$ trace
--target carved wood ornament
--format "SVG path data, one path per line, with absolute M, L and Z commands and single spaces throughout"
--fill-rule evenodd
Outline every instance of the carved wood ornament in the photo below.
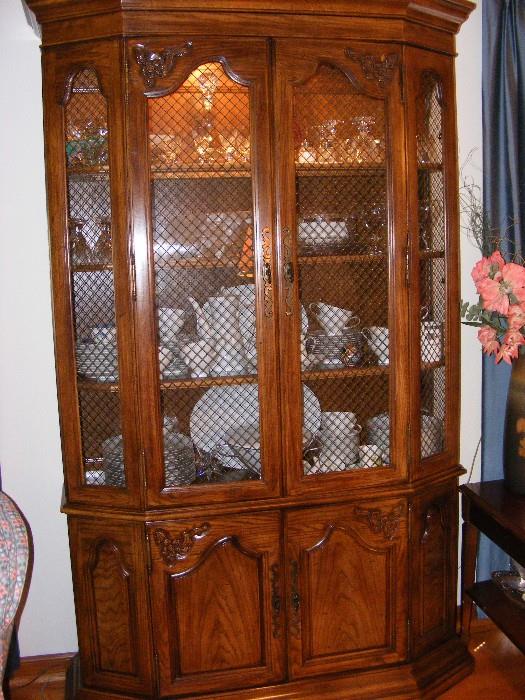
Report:
M 366 79 L 376 81 L 382 88 L 390 83 L 394 71 L 398 64 L 399 60 L 398 54 L 393 53 L 379 56 L 359 53 L 348 47 L 345 53 L 350 60 L 360 64 L 361 68 Z
M 403 508 L 400 504 L 388 513 L 385 513 L 377 508 L 365 509 L 355 506 L 354 513 L 357 519 L 366 523 L 374 534 L 383 534 L 384 538 L 388 540 L 393 540 L 399 527 L 401 514 L 402 516 Z
M 151 89 L 155 87 L 157 79 L 165 77 L 171 73 L 175 66 L 176 59 L 186 55 L 192 51 L 192 42 L 185 42 L 181 47 L 170 47 L 165 49 L 157 50 L 149 49 L 141 44 L 134 45 L 134 51 L 135 58 L 140 68 L 143 78 L 145 86 Z
M 209 523 L 204 523 L 199 526 L 185 530 L 175 538 L 172 538 L 169 532 L 163 528 L 159 528 L 154 531 L 154 541 L 158 546 L 160 551 L 161 557 L 166 564 L 173 565 L 178 561 L 184 560 L 190 554 L 196 540 L 200 540 L 208 534 L 210 527 Z

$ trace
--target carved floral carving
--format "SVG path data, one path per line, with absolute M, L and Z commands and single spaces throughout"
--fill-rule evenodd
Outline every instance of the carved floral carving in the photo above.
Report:
M 393 53 L 385 55 L 385 54 L 378 56 L 370 54 L 365 54 L 359 53 L 348 47 L 345 52 L 348 57 L 353 61 L 360 64 L 364 74 L 368 80 L 374 80 L 382 87 L 388 84 L 392 77 L 393 73 L 399 62 L 399 58 L 398 54 Z
M 173 565 L 178 561 L 183 560 L 190 554 L 196 540 L 200 540 L 208 534 L 210 526 L 207 522 L 189 529 L 185 530 L 173 539 L 168 531 L 162 528 L 155 529 L 153 537 L 155 542 L 159 548 L 161 557 L 166 564 Z
M 174 68 L 176 59 L 186 55 L 192 50 L 192 42 L 185 42 L 181 47 L 173 47 L 157 50 L 149 49 L 141 44 L 135 45 L 134 50 L 135 58 L 140 68 L 146 88 L 155 88 L 157 79 L 168 76 Z
M 400 524 L 400 519 L 404 508 L 399 504 L 387 514 L 378 508 L 373 508 L 365 509 L 355 506 L 354 513 L 358 520 L 366 523 L 374 534 L 382 534 L 388 540 L 394 539 Z

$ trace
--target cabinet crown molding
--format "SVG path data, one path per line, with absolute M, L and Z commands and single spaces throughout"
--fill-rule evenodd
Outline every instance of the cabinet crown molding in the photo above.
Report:
M 367 17 L 383 16 L 392 19 L 405 19 L 409 21 L 420 22 L 455 34 L 477 4 L 468 0 L 395 0 L 303 0 L 211 0 L 22 0 L 23 5 L 29 9 L 28 20 L 33 29 L 38 32 L 38 25 L 59 21 L 84 18 L 99 15 L 171 12 L 177 13 L 192 12 L 249 13 L 263 15 L 273 14 L 316 15 L 339 15 Z

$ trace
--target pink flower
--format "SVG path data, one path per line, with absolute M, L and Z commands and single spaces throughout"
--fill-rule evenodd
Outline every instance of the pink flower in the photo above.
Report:
M 508 315 L 508 330 L 520 330 L 525 324 L 525 309 L 523 306 L 516 304 L 509 306 Z
M 482 299 L 482 305 L 485 310 L 494 311 L 502 315 L 507 316 L 511 302 L 509 295 L 513 295 L 514 299 L 519 305 L 525 302 L 525 268 L 515 263 L 506 263 L 501 270 L 496 272 L 493 279 L 488 277 L 478 282 L 476 286 Z
M 501 271 L 505 264 L 505 261 L 499 251 L 495 251 L 490 257 L 484 257 L 476 263 L 471 273 L 472 278 L 479 292 L 478 283 L 482 282 L 488 278 L 492 279 L 497 272 Z
M 508 331 L 505 335 L 500 349 L 496 357 L 496 362 L 498 362 L 502 359 L 509 364 L 511 364 L 513 359 L 517 359 L 519 352 L 519 348 L 521 345 L 525 345 L 525 337 L 518 331 Z
M 500 348 L 500 344 L 497 339 L 497 335 L 496 330 L 488 326 L 482 326 L 478 332 L 478 339 L 481 343 L 484 352 L 489 355 L 497 353 Z

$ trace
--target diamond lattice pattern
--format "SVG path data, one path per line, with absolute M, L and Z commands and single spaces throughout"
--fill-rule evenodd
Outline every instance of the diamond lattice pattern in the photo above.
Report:
M 150 160 L 152 187 L 152 215 L 162 412 L 164 420 L 165 487 L 261 478 L 257 373 L 253 228 L 253 204 L 250 156 L 250 89 L 230 78 L 218 62 L 200 65 L 174 93 L 148 100 Z
M 446 326 L 446 282 L 445 249 L 446 237 L 442 131 L 443 125 L 442 85 L 439 77 L 432 72 L 425 71 L 422 76 L 417 108 L 418 174 L 420 265 L 421 323 L 420 339 L 421 351 L 421 458 L 427 458 L 442 451 L 445 431 L 446 387 L 446 376 L 444 350 Z
M 68 237 L 72 276 L 72 288 L 77 369 L 79 384 L 79 404 L 84 472 L 83 477 L 85 485 L 125 487 L 125 476 L 122 448 L 121 421 L 121 406 L 118 392 L 113 390 L 118 379 L 118 359 L 116 341 L 114 282 L 112 265 L 111 210 L 108 167 L 107 118 L 107 104 L 101 94 L 95 70 L 83 69 L 73 78 L 70 97 L 65 109 L 66 135 L 66 158 L 68 166 Z
M 390 463 L 389 374 L 388 218 L 385 151 L 385 102 L 360 93 L 339 69 L 325 65 L 308 81 L 294 90 L 294 114 L 298 243 L 300 270 L 300 294 L 303 310 L 302 362 L 304 379 L 320 401 L 322 412 L 321 431 L 313 437 L 305 452 L 304 469 L 307 475 L 379 466 Z

